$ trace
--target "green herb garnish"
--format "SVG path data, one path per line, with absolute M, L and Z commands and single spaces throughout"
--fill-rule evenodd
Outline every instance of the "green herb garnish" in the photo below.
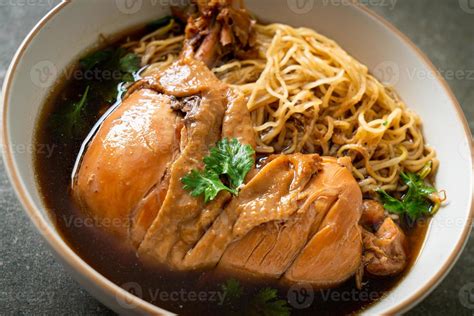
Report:
M 241 297 L 243 293 L 243 287 L 241 286 L 239 281 L 235 279 L 229 279 L 222 285 L 222 289 L 225 295 L 226 300 L 230 300 L 231 301 L 237 299 Z
M 239 187 L 243 184 L 245 177 L 254 165 L 254 156 L 255 152 L 250 145 L 243 145 L 236 139 L 223 139 L 218 142 L 215 147 L 210 149 L 210 154 L 203 159 L 205 166 L 204 170 L 193 170 L 187 175 L 180 180 L 184 185 L 184 189 L 190 191 L 192 196 L 198 196 L 203 195 L 206 203 L 214 199 L 220 191 L 225 190 L 237 196 Z M 229 185 L 224 185 L 223 179 Z
M 61 117 L 55 119 L 60 120 L 60 125 L 58 124 L 61 128 L 60 130 L 66 137 L 71 138 L 75 135 L 81 134 L 83 132 L 86 125 L 83 118 L 84 110 L 87 104 L 88 96 L 90 88 L 88 85 L 79 100 L 80 101 L 74 102 L 66 107 L 67 111 L 60 115 Z
M 119 47 L 120 48 L 107 48 L 103 50 L 97 51 L 90 54 L 79 60 L 79 64 L 82 70 L 86 71 L 91 70 L 97 67 L 100 70 L 108 70 L 112 71 L 117 70 L 123 73 L 134 73 L 140 69 L 140 60 L 138 56 L 134 53 L 128 52 L 124 49 Z
M 123 93 L 123 82 L 130 82 L 135 80 L 134 75 L 140 68 L 140 59 L 136 54 L 128 52 L 121 48 L 108 48 L 92 53 L 86 56 L 79 61 L 79 68 L 73 75 L 81 77 L 76 79 L 81 86 L 87 87 L 79 100 L 72 100 L 73 102 L 62 105 L 62 109 L 55 117 L 54 124 L 54 128 L 59 132 L 61 137 L 65 137 L 69 139 L 75 139 L 83 136 L 91 126 L 92 120 L 85 115 L 84 110 L 87 105 L 89 111 L 98 112 L 100 108 L 107 107 L 115 103 L 120 94 Z
M 125 81 L 125 82 L 134 81 L 134 75 L 140 68 L 140 59 L 136 54 L 129 52 L 122 48 L 109 48 L 95 52 L 81 59 L 79 63 L 82 71 L 89 72 L 86 80 L 99 82 L 103 85 L 94 90 L 115 88 L 120 82 Z M 103 86 L 107 83 L 111 83 L 111 86 Z
M 377 190 L 384 204 L 384 208 L 391 213 L 402 215 L 405 214 L 412 220 L 416 220 L 425 215 L 433 215 L 438 206 L 430 198 L 430 196 L 438 191 L 435 188 L 425 183 L 424 179 L 431 171 L 431 165 L 427 165 L 427 167 L 423 168 L 421 172 L 417 174 L 413 173 L 401 173 L 401 180 L 407 185 L 408 189 L 407 191 L 400 200 L 390 195 L 385 191 L 381 189 Z
M 258 292 L 252 301 L 249 315 L 253 315 L 276 316 L 286 316 L 290 315 L 290 309 L 286 301 L 278 298 L 278 294 L 276 289 L 264 288 Z
M 224 139 L 217 143 L 216 147 L 212 148 L 210 151 L 210 155 L 204 158 L 204 162 L 208 170 L 210 170 L 219 175 L 226 175 L 228 176 L 231 187 L 235 189 L 242 185 L 248 172 L 251 170 L 254 164 L 254 160 L 253 155 L 256 153 L 250 145 L 245 146 L 241 145 L 238 140 L 234 138 L 233 140 Z
M 230 304 L 230 309 L 232 309 L 233 305 L 239 304 L 237 306 L 240 312 L 235 314 L 258 316 L 262 315 L 265 316 L 286 316 L 290 315 L 290 308 L 285 300 L 279 299 L 277 289 L 265 288 L 260 290 L 254 295 L 252 299 L 241 302 L 238 301 L 244 293 L 244 289 L 238 280 L 234 279 L 229 279 L 222 286 L 222 290 L 224 291 L 226 302 Z
M 101 50 L 90 54 L 80 60 L 79 63 L 82 69 L 85 70 L 90 70 L 92 69 L 99 64 L 104 62 L 111 58 L 115 52 L 111 49 L 104 49 L 106 50 Z
M 226 190 L 235 195 L 238 194 L 236 190 L 231 189 L 223 184 L 220 179 L 218 174 L 208 170 L 203 171 L 193 170 L 186 176 L 181 179 L 184 189 L 190 191 L 192 196 L 196 197 L 204 194 L 204 198 L 206 203 L 214 199 L 220 191 Z
M 128 82 L 133 81 L 133 78 L 133 74 L 140 69 L 140 59 L 136 54 L 132 53 L 129 53 L 119 59 L 119 68 L 124 74 L 124 80 Z M 132 79 L 132 80 L 129 80 L 125 79 L 125 77 L 130 78 Z

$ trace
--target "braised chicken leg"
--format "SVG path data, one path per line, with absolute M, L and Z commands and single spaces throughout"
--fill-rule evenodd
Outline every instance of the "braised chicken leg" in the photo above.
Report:
M 173 270 L 215 269 L 290 283 L 307 282 L 319 288 L 334 287 L 354 275 L 362 260 L 362 236 L 359 222 L 361 215 L 362 193 L 350 170 L 350 159 L 321 157 L 316 154 L 271 155 L 263 167 L 254 166 L 236 192 L 220 191 L 211 202 L 186 191 L 182 181 L 192 170 L 203 170 L 204 160 L 216 143 L 225 138 L 237 139 L 239 143 L 256 148 L 255 133 L 245 99 L 237 90 L 218 80 L 208 67 L 227 54 L 237 55 L 250 50 L 253 40 L 252 21 L 245 10 L 232 8 L 229 1 L 198 2 L 199 16 L 190 15 L 186 34 L 186 42 L 180 58 L 169 67 L 136 82 L 130 87 L 121 105 L 106 118 L 88 145 L 74 180 L 73 194 L 83 207 L 85 214 L 99 221 L 116 221 L 118 225 L 104 226 L 105 231 L 135 250 L 142 261 L 149 265 L 163 265 Z M 391 229 L 388 223 L 380 233 Z

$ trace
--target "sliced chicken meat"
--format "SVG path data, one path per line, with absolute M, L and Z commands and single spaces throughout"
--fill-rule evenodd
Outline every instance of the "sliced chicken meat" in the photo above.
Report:
M 346 166 L 350 163 L 346 160 L 339 163 L 328 157 L 321 173 L 318 186 L 323 186 L 328 191 L 320 195 L 329 200 L 332 194 L 336 192 L 337 199 L 334 204 L 326 203 L 323 199 L 315 210 L 326 214 L 320 224 L 316 221 L 308 242 L 285 273 L 283 277 L 286 282 L 296 282 L 309 283 L 319 288 L 333 287 L 345 281 L 355 273 L 361 263 L 362 243 L 360 228 L 358 224 L 361 214 L 362 195 L 360 189 L 351 172 Z
M 348 162 L 329 158 L 320 159 L 317 155 L 308 155 L 297 154 L 288 156 L 282 155 L 270 161 L 241 191 L 238 197 L 233 199 L 193 249 L 188 252 L 184 260 L 184 268 L 211 267 L 218 263 L 218 269 L 233 274 L 244 274 L 260 278 L 280 279 L 284 282 L 301 282 L 310 283 L 317 287 L 331 287 L 343 282 L 353 275 L 361 264 L 362 248 L 361 230 L 358 224 L 361 212 L 362 195 L 358 186 L 350 171 L 344 166 Z
M 322 222 L 331 208 L 337 202 L 339 194 L 345 194 L 342 183 L 345 179 L 338 179 L 339 172 L 348 172 L 346 168 L 340 165 L 334 159 L 324 158 L 319 165 L 320 171 L 313 173 L 309 182 L 303 186 L 303 190 L 293 199 L 297 211 L 284 220 L 269 222 L 255 228 L 241 239 L 232 243 L 225 252 L 219 264 L 220 268 L 227 270 L 235 270 L 260 277 L 264 276 L 279 278 L 293 263 L 305 246 L 318 231 Z M 297 155 L 298 158 L 308 159 L 309 155 Z M 354 206 L 355 215 L 359 212 L 356 202 Z M 357 255 L 357 249 L 353 250 Z
M 203 167 L 203 159 L 209 152 L 210 147 L 222 138 L 222 125 L 227 107 L 229 92 L 226 86 L 220 83 L 208 69 L 202 63 L 192 62 L 195 69 L 184 70 L 179 66 L 187 67 L 182 60 L 172 67 L 172 71 L 165 72 L 164 76 L 159 80 L 161 84 L 171 84 L 166 87 L 168 93 L 177 93 L 181 96 L 186 96 L 186 93 L 201 93 L 200 104 L 190 109 L 185 118 L 186 132 L 186 143 L 180 155 L 172 165 L 170 175 L 170 183 L 166 197 L 160 211 L 139 249 L 139 254 L 156 262 L 167 263 L 180 255 L 176 253 L 172 253 L 173 247 L 182 240 L 187 245 L 196 242 L 202 228 L 188 224 L 199 217 L 206 207 L 203 198 L 193 197 L 183 188 L 181 179 L 194 169 L 199 169 Z M 226 200 L 223 196 L 212 202 L 220 209 L 220 204 Z M 179 253 L 186 252 L 186 247 L 182 245 L 175 251 Z M 198 70 L 199 77 L 194 77 L 194 70 Z M 202 75 L 207 71 L 207 76 Z M 198 86 L 200 91 L 195 91 Z M 207 205 L 208 209 L 213 207 Z
M 184 267 L 212 267 L 217 264 L 224 252 L 231 242 L 246 235 L 255 227 L 268 222 L 288 219 L 298 208 L 299 195 L 318 168 L 319 155 L 304 155 L 298 154 L 291 156 L 280 156 L 270 162 L 249 181 L 241 190 L 238 197 L 234 198 L 210 227 L 192 250 L 188 252 L 184 260 Z

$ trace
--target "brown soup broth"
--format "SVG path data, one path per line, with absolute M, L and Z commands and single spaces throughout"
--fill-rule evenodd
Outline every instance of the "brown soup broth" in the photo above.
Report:
M 377 279 L 364 276 L 364 286 L 362 290 L 356 290 L 354 277 L 338 288 L 329 290 L 314 290 L 312 299 L 311 291 L 307 291 L 302 288 L 290 289 L 280 287 L 276 284 L 239 279 L 240 283 L 244 288 L 243 296 L 231 303 L 222 300 L 223 295 L 222 284 L 232 276 L 216 275 L 212 271 L 196 272 L 173 272 L 163 267 L 151 269 L 144 267 L 134 252 L 121 246 L 101 231 L 101 223 L 92 222 L 81 214 L 80 208 L 73 202 L 70 193 L 71 173 L 82 142 L 94 124 L 104 111 L 104 103 L 98 99 L 89 100 L 85 117 L 87 124 L 86 132 L 72 139 L 68 139 L 57 133 L 57 125 L 51 123 L 56 115 L 66 106 L 77 99 L 83 92 L 86 86 L 82 79 L 65 75 L 61 84 L 57 85 L 44 107 L 35 131 L 35 145 L 37 149 L 34 161 L 38 183 L 46 206 L 52 219 L 63 238 L 80 257 L 97 271 L 115 283 L 142 298 L 163 308 L 179 314 L 200 315 L 228 314 L 233 315 L 245 314 L 245 309 L 261 288 L 271 287 L 279 289 L 279 299 L 289 300 L 292 315 L 323 315 L 352 314 L 364 309 L 386 295 L 404 276 L 409 269 L 405 273 L 395 277 Z M 408 238 L 410 247 L 410 267 L 421 249 L 429 222 L 423 222 L 404 228 Z M 127 34 L 127 37 L 137 37 L 145 33 L 144 29 Z M 118 47 L 125 38 L 123 34 L 120 40 L 112 42 L 109 46 Z M 53 148 L 52 155 L 39 148 Z M 77 69 L 75 65 L 72 70 Z

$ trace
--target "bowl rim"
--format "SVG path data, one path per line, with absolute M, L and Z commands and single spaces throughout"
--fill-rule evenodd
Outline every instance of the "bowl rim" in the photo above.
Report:
M 3 149 L 2 154 L 8 176 L 16 194 L 23 208 L 42 236 L 58 256 L 76 272 L 105 292 L 113 294 L 117 301 L 121 300 L 133 304 L 133 307 L 140 311 L 152 314 L 168 314 L 169 312 L 140 298 L 133 295 L 108 279 L 89 265 L 67 245 L 66 241 L 49 226 L 39 209 L 35 207 L 30 195 L 20 178 L 9 140 L 9 132 L 7 126 L 8 101 L 13 78 L 18 65 L 29 45 L 43 27 L 65 7 L 73 1 L 63 0 L 52 9 L 38 22 L 22 42 L 15 54 L 8 69 L 3 86 L 3 90 L 0 111 L 2 122 L 1 131 L 1 138 Z M 388 310 L 383 312 L 387 314 L 397 314 L 408 310 L 428 295 L 447 275 L 461 254 L 470 234 L 474 218 L 474 190 L 473 186 L 474 172 L 474 141 L 467 120 L 461 107 L 448 84 L 425 54 L 404 34 L 386 20 L 362 4 L 356 2 L 351 5 L 367 14 L 395 34 L 402 42 L 406 43 L 435 75 L 435 79 L 440 83 L 454 106 L 458 120 L 462 122 L 465 134 L 468 141 L 468 148 L 471 158 L 471 195 L 469 216 L 463 228 L 461 237 L 457 242 L 445 264 L 430 279 L 422 288 Z

